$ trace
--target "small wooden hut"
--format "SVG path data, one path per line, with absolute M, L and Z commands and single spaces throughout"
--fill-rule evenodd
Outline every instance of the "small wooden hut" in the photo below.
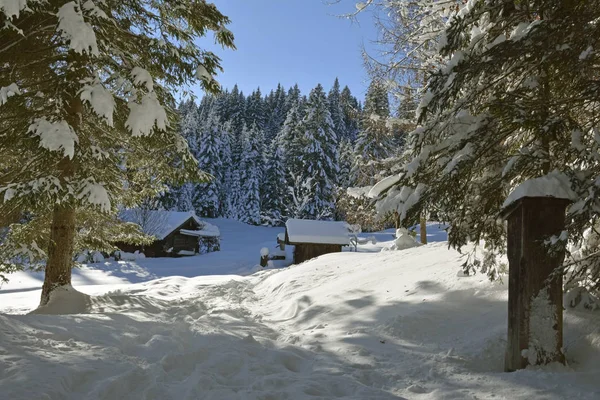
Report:
M 122 214 L 121 218 L 125 221 L 137 223 L 147 235 L 153 235 L 156 239 L 152 244 L 144 246 L 118 242 L 114 244 L 123 251 L 133 253 L 138 251 L 148 257 L 169 257 L 186 256 L 220 250 L 219 239 L 220 233 L 217 227 L 199 219 L 194 213 L 188 212 L 154 211 L 145 211 L 141 212 L 133 210 Z
M 294 263 L 297 264 L 322 255 L 330 253 L 341 252 L 343 246 L 350 245 L 350 239 L 348 230 L 345 223 L 336 221 L 324 221 L 297 219 L 289 219 L 286 223 L 285 240 L 285 244 L 294 245 Z

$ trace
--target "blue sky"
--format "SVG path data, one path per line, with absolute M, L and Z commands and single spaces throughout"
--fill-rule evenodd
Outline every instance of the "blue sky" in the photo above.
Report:
M 216 77 L 222 86 L 231 89 L 236 82 L 246 95 L 259 86 L 264 94 L 275 88 L 279 82 L 287 88 L 298 82 L 303 93 L 307 94 L 319 82 L 328 91 L 337 75 L 342 86 L 347 85 L 358 98 L 362 99 L 368 85 L 368 76 L 362 62 L 361 49 L 362 45 L 368 46 L 378 35 L 370 14 L 361 15 L 357 23 L 336 16 L 355 10 L 354 0 L 343 0 L 331 6 L 320 0 L 215 0 L 214 2 L 222 13 L 230 17 L 232 22 L 228 27 L 235 35 L 237 51 L 225 50 L 213 45 L 209 37 L 200 42 L 200 46 L 207 46 L 221 57 L 225 72 Z

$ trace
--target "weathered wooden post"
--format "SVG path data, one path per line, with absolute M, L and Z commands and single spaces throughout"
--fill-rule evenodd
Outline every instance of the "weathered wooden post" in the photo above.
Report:
M 268 265 L 269 257 L 269 249 L 265 247 L 263 248 L 262 248 L 260 252 L 261 256 L 260 261 L 260 266 L 264 268 L 265 267 Z
M 505 371 L 512 371 L 534 365 L 556 362 L 564 363 L 564 354 L 562 353 L 563 327 L 562 275 L 556 272 L 564 260 L 564 252 L 548 252 L 548 239 L 553 236 L 559 236 L 565 227 L 565 212 L 570 200 L 565 198 L 547 197 L 521 197 L 506 206 L 502 215 L 508 222 L 508 240 L 507 245 L 509 265 L 508 334 L 507 348 L 505 358 Z

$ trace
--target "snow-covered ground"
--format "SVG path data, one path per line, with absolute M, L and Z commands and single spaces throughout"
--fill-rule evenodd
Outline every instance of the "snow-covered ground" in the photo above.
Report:
M 230 221 L 216 220 L 223 236 L 223 252 L 182 259 L 142 260 L 117 268 L 104 264 L 87 266 L 75 274 L 74 287 L 92 297 L 63 294 L 63 299 L 76 299 L 70 306 L 75 315 L 8 315 L 33 309 L 39 300 L 39 276 L 22 273 L 0 290 L 0 336 L 0 399 L 319 399 L 600 399 L 600 316 L 592 311 L 565 311 L 565 350 L 570 366 L 550 366 L 509 373 L 502 372 L 506 331 L 507 287 L 501 283 L 491 283 L 482 275 L 463 277 L 458 274 L 462 260 L 457 252 L 448 250 L 441 231 L 430 228 L 431 244 L 401 251 L 376 251 L 392 243 L 365 244 L 359 251 L 330 254 L 302 264 L 240 276 L 253 271 L 262 246 L 271 246 L 280 229 L 249 227 Z M 378 240 L 392 240 L 392 232 L 374 234 Z M 66 309 L 59 298 L 47 311 Z

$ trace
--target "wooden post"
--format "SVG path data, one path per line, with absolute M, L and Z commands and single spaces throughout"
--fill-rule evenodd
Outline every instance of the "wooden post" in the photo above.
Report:
M 261 255 L 260 261 L 260 265 L 261 267 L 265 267 L 268 265 L 269 257 L 269 249 L 267 248 L 262 248 L 260 253 Z
M 421 215 L 420 222 L 420 239 L 422 244 L 427 244 L 427 230 L 426 219 L 422 216 Z
M 548 252 L 547 240 L 554 235 L 559 236 L 565 227 L 565 211 L 569 200 L 548 197 L 525 197 L 508 206 L 503 213 L 508 222 L 508 240 L 507 245 L 509 265 L 508 334 L 507 347 L 505 357 L 505 371 L 512 371 L 524 368 L 528 365 L 546 364 L 552 362 L 564 363 L 564 355 L 562 351 L 563 333 L 562 306 L 562 275 L 556 272 L 564 260 L 564 252 Z

